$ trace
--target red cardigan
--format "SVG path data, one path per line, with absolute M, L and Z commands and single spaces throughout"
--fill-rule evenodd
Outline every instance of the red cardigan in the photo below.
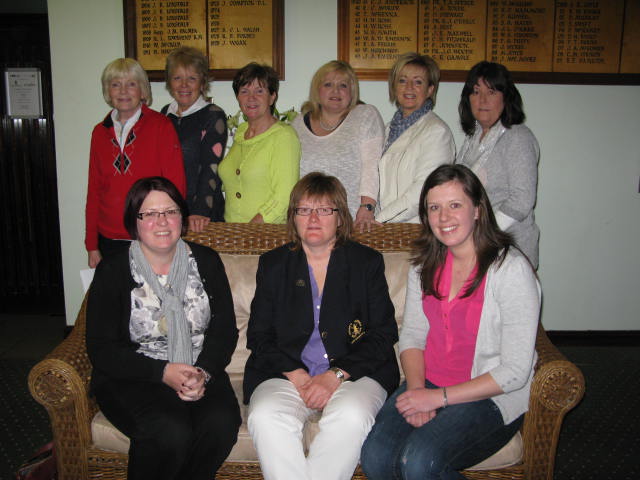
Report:
M 98 234 L 111 239 L 128 239 L 129 235 L 124 227 L 123 218 L 125 199 L 130 188 L 138 179 L 151 176 L 163 176 L 172 181 L 184 197 L 186 190 L 186 184 L 183 160 L 180 144 L 172 123 L 164 116 L 143 104 L 141 115 L 129 133 L 123 153 L 116 139 L 110 112 L 92 131 L 86 209 L 86 227 L 85 246 L 88 251 L 98 250 Z

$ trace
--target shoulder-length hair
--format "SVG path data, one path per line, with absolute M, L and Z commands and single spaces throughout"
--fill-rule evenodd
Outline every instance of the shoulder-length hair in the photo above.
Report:
M 428 221 L 427 198 L 428 192 L 435 187 L 453 181 L 459 183 L 478 211 L 478 218 L 475 223 L 473 231 L 473 238 L 477 260 L 477 272 L 473 280 L 461 297 L 466 297 L 472 294 L 482 281 L 490 266 L 495 262 L 500 265 L 506 256 L 509 249 L 515 246 L 512 236 L 499 228 L 485 190 L 477 176 L 466 166 L 458 164 L 446 164 L 437 168 L 427 177 L 421 192 L 419 202 L 419 217 L 423 228 L 420 235 L 413 243 L 412 264 L 421 270 L 421 287 L 425 294 L 441 298 L 437 288 L 438 281 L 437 274 L 440 268 L 444 265 L 447 253 L 447 247 L 438 240 L 432 231 Z
M 274 114 L 278 97 L 279 83 L 278 75 L 274 69 L 267 65 L 261 65 L 255 62 L 251 62 L 239 70 L 234 77 L 232 85 L 236 99 L 239 93 L 240 88 L 250 84 L 255 80 L 263 87 L 268 89 L 270 95 L 275 94 L 274 102 L 270 107 L 271 114 Z
M 211 80 L 209 77 L 209 64 L 208 59 L 201 51 L 196 48 L 188 46 L 182 46 L 171 51 L 167 57 L 165 67 L 165 84 L 167 91 L 171 92 L 171 79 L 177 68 L 181 67 L 187 69 L 192 68 L 198 76 L 200 80 L 200 90 L 203 95 L 207 94 L 209 90 L 209 83 Z
M 335 246 L 341 245 L 352 239 L 353 225 L 353 220 L 348 207 L 346 190 L 342 184 L 336 177 L 327 175 L 320 172 L 311 172 L 300 179 L 293 188 L 291 194 L 287 214 L 287 231 L 290 239 L 294 244 L 293 249 L 299 249 L 302 244 L 301 239 L 297 231 L 295 223 L 295 210 L 303 198 L 316 199 L 325 199 L 337 208 L 338 223 Z
M 347 62 L 336 60 L 332 60 L 319 68 L 315 73 L 312 79 L 309 92 L 309 99 L 301 106 L 301 113 L 304 115 L 308 113 L 314 118 L 318 118 L 321 111 L 319 90 L 327 74 L 335 72 L 339 72 L 347 77 L 349 84 L 351 96 L 351 100 L 347 110 L 350 110 L 360 103 L 359 82 L 354 70 Z
M 396 61 L 390 70 L 388 79 L 389 101 L 399 107 L 396 94 L 396 86 L 400 76 L 401 70 L 407 65 L 411 65 L 422 68 L 426 71 L 428 86 L 434 85 L 434 89 L 430 98 L 435 106 L 437 93 L 440 79 L 440 70 L 436 61 L 431 57 L 427 55 L 423 55 L 413 52 L 408 52 L 400 56 Z
M 180 210 L 182 217 L 182 228 L 181 235 L 185 235 L 188 227 L 188 209 L 187 204 L 177 188 L 171 181 L 164 177 L 157 176 L 151 177 L 141 178 L 134 183 L 127 194 L 125 201 L 125 206 L 123 218 L 125 228 L 133 240 L 138 240 L 138 218 L 137 216 L 144 201 L 151 191 L 158 191 L 166 193 L 177 206 Z
M 469 97 L 480 80 L 484 81 L 488 87 L 503 93 L 504 109 L 499 119 L 504 127 L 509 128 L 513 125 L 521 124 L 526 120 L 521 96 L 511 77 L 509 70 L 503 64 L 485 61 L 481 61 L 470 70 L 463 88 L 458 109 L 462 128 L 466 135 L 473 135 L 475 131 L 476 120 L 472 113 Z
M 152 96 L 151 89 L 147 74 L 140 64 L 135 60 L 131 58 L 119 58 L 109 63 L 102 72 L 101 79 L 102 89 L 104 100 L 109 106 L 113 107 L 109 92 L 109 87 L 112 81 L 117 78 L 127 77 L 131 77 L 138 83 L 141 90 L 142 98 L 142 102 L 149 106 L 152 104 Z

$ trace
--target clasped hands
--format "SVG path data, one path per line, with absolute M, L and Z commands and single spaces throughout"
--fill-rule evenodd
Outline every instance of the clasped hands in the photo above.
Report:
M 395 405 L 398 411 L 404 418 L 407 423 L 417 428 L 425 424 L 436 416 L 436 409 L 442 406 L 442 394 L 440 389 L 428 389 L 424 387 L 408 389 L 397 397 Z
M 324 408 L 337 388 L 340 386 L 341 382 L 333 372 L 329 371 L 313 376 L 303 369 L 297 369 L 290 372 L 283 373 L 294 385 L 305 404 L 308 408 L 320 410 Z
M 166 384 L 173 389 L 181 400 L 186 401 L 196 401 L 203 397 L 205 392 L 206 373 L 201 368 L 186 364 L 178 363 L 166 363 L 162 380 Z

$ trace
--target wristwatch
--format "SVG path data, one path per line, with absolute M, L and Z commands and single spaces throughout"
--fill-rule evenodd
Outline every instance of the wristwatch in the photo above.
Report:
M 373 211 L 375 207 L 373 204 L 368 203 L 366 204 L 361 204 L 360 207 L 364 207 L 365 208 L 369 211 Z
M 329 370 L 335 373 L 337 379 L 338 378 L 342 384 L 343 381 L 344 383 L 345 377 L 343 371 L 336 367 L 333 367 L 329 369 Z

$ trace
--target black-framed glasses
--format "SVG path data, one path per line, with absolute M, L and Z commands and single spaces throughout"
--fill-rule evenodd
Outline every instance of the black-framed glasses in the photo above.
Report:
M 169 209 L 161 212 L 159 211 L 153 211 L 141 212 L 136 215 L 138 219 L 143 220 L 149 220 L 153 219 L 157 221 L 161 215 L 165 215 L 165 219 L 174 219 L 180 217 L 181 213 L 180 209 Z
M 326 216 L 333 215 L 333 213 L 340 210 L 336 208 L 326 207 L 310 208 L 312 207 L 298 207 L 294 209 L 296 215 L 305 216 L 310 216 L 314 212 L 320 216 Z

